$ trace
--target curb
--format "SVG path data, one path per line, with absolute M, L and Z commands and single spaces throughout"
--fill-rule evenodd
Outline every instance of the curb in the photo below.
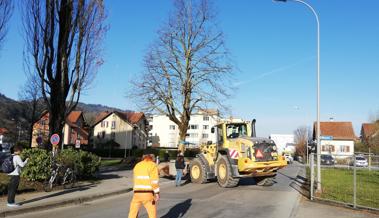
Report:
M 32 207 L 23 208 L 19 208 L 12 210 L 8 210 L 0 212 L 0 217 L 5 217 L 19 215 L 21 214 L 33 212 L 47 210 L 49 209 L 61 207 L 69 205 L 82 204 L 82 203 L 91 201 L 116 195 L 127 193 L 133 190 L 131 189 L 133 188 L 127 188 L 129 189 L 125 189 L 117 191 L 106 193 L 102 193 L 94 195 L 88 196 L 84 196 L 79 198 L 75 198 L 61 201 L 51 202 L 53 203 L 48 203 L 44 205 L 40 205 Z

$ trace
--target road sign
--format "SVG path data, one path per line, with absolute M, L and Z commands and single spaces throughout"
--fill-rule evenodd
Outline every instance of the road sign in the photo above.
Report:
M 76 140 L 75 147 L 76 148 L 80 148 L 81 143 L 80 140 Z
M 58 134 L 53 134 L 50 139 L 51 144 L 54 145 L 58 145 L 60 141 L 60 138 Z
M 320 139 L 323 140 L 333 140 L 333 136 L 320 136 Z

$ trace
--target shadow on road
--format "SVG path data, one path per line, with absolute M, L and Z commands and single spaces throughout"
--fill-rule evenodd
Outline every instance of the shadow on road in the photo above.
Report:
M 177 204 L 170 209 L 165 215 L 161 216 L 161 218 L 176 218 L 183 217 L 187 212 L 192 205 L 192 199 L 188 199 L 182 202 Z
M 54 193 L 47 195 L 38 197 L 24 201 L 18 203 L 22 204 L 20 205 L 24 205 L 30 203 L 35 202 L 46 199 L 50 198 L 67 194 L 75 192 L 82 191 L 90 189 L 90 188 L 96 186 L 92 184 L 87 184 L 89 185 L 84 185 L 79 187 L 70 189 L 69 190 L 59 191 L 61 192 Z

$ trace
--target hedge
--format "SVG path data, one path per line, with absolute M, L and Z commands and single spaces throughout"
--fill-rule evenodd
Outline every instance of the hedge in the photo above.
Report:
M 61 165 L 70 167 L 75 169 L 78 177 L 81 178 L 86 178 L 93 177 L 99 169 L 100 165 L 100 158 L 94 154 L 84 151 L 80 150 L 76 150 L 69 148 L 61 151 L 56 158 L 56 162 Z M 22 159 L 29 158 L 28 164 L 25 167 L 22 172 L 22 176 L 31 181 L 42 181 L 49 177 L 50 171 L 52 165 L 53 159 L 50 153 L 46 150 L 37 148 L 31 149 L 25 149 L 22 153 Z

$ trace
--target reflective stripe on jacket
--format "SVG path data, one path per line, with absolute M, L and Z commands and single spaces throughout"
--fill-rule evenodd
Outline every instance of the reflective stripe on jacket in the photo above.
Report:
M 157 165 L 152 161 L 146 160 L 144 160 L 140 162 L 134 167 L 133 173 L 134 177 L 134 185 L 133 190 L 136 191 L 152 191 L 155 193 L 159 193 L 159 178 Z

